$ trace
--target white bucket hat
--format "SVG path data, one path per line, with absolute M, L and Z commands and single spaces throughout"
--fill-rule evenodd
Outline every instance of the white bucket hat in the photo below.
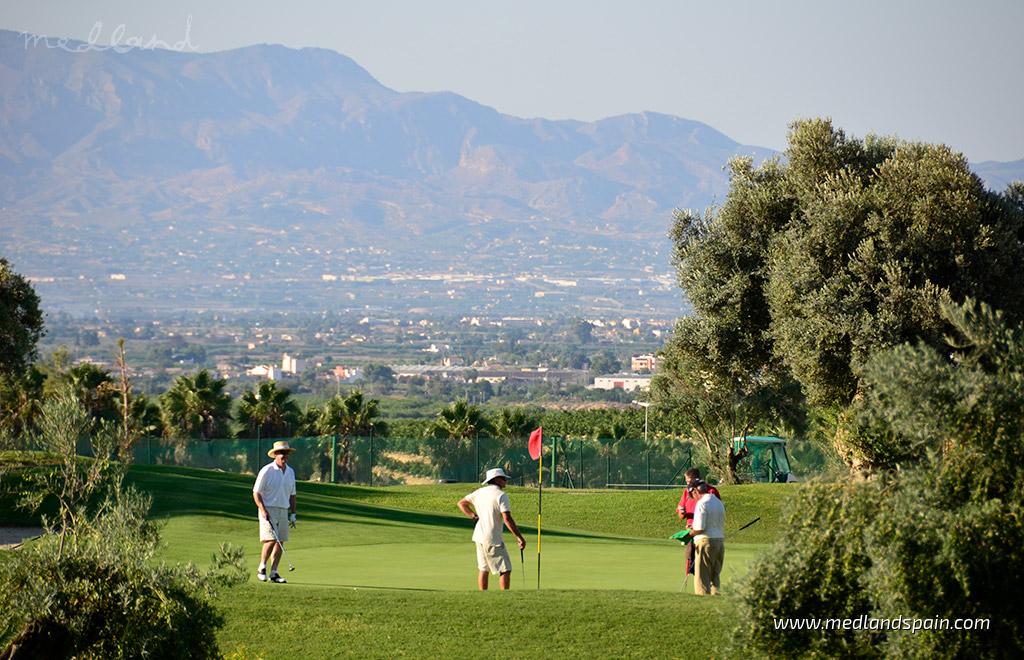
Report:
M 498 477 L 502 477 L 508 480 L 509 478 L 502 468 L 494 468 L 487 471 L 483 483 L 484 485 L 489 484 L 493 479 Z

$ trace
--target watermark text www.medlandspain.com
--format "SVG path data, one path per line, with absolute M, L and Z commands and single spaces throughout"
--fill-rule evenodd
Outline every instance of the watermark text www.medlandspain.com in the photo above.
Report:
M 774 618 L 773 622 L 776 630 L 852 630 L 889 631 L 908 630 L 914 633 L 929 630 L 990 630 L 990 620 L 986 618 L 973 618 L 952 619 L 935 617 L 923 619 L 899 616 L 892 618 L 876 618 L 863 615 L 858 617 L 846 618 Z
M 192 15 L 186 18 L 184 37 L 177 42 L 169 43 L 153 35 L 148 39 L 138 36 L 126 36 L 127 28 L 126 24 L 119 24 L 110 33 L 109 40 L 104 40 L 103 21 L 95 22 L 85 42 L 64 38 L 56 38 L 22 32 L 26 50 L 31 46 L 41 46 L 73 52 L 101 51 L 112 50 L 121 54 L 133 49 L 163 49 L 177 51 L 197 51 L 198 47 L 191 42 Z

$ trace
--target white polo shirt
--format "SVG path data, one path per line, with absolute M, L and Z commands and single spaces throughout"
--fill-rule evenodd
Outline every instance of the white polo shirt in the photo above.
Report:
M 265 506 L 289 508 L 290 504 L 290 497 L 296 494 L 295 472 L 288 464 L 283 470 L 277 466 L 276 462 L 271 462 L 263 467 L 258 474 L 253 489 L 253 493 L 260 493 Z
M 502 533 L 504 524 L 502 514 L 511 510 L 508 494 L 496 485 L 490 484 L 476 490 L 465 497 L 472 505 L 479 518 L 476 524 L 472 539 L 476 543 L 486 545 L 503 545 Z
M 705 533 L 695 536 L 694 542 L 705 537 L 713 539 L 724 539 L 725 513 L 724 503 L 711 493 L 705 493 L 698 501 L 695 508 L 692 526 L 693 530 L 703 530 Z

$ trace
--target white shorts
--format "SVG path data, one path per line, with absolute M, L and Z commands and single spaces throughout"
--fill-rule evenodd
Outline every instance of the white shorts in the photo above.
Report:
M 478 568 L 482 572 L 489 572 L 495 574 L 510 573 L 512 565 L 507 548 L 504 544 L 498 545 L 488 545 L 476 543 Z
M 278 539 L 282 542 L 287 541 L 289 537 L 288 507 L 274 507 L 268 506 L 266 509 L 270 519 L 277 531 Z M 261 541 L 276 541 L 275 536 L 269 522 L 258 513 L 259 525 L 259 533 Z

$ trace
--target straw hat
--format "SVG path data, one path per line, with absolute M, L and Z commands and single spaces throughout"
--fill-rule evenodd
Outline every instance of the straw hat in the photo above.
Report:
M 274 458 L 278 452 L 282 452 L 283 451 L 289 453 L 296 451 L 295 449 L 290 447 L 288 441 L 276 441 L 271 449 L 267 453 L 269 457 Z

